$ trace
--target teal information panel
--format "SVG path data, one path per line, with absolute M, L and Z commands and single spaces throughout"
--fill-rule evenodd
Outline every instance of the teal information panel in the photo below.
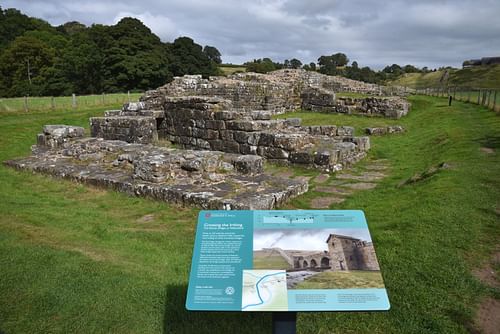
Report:
M 388 310 L 390 305 L 364 214 L 358 210 L 273 210 L 269 211 L 203 211 L 199 213 L 186 305 L 188 310 L 221 311 L 355 311 Z

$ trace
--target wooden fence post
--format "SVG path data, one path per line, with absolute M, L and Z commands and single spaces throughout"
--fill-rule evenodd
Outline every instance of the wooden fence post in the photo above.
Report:
M 479 106 L 480 103 L 481 91 L 479 88 L 478 95 L 477 103 Z
M 54 112 L 55 108 L 55 99 L 52 95 L 51 100 L 51 108 Z
M 24 108 L 25 112 L 28 112 L 29 111 L 28 104 L 28 98 L 26 95 L 24 98 Z
M 493 111 L 496 111 L 496 102 L 497 92 L 495 89 L 494 93 L 493 106 Z
M 76 96 L 74 92 L 72 95 L 72 105 L 73 109 L 76 109 L 77 105 Z

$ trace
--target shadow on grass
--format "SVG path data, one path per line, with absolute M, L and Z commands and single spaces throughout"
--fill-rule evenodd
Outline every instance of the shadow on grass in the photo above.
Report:
M 477 139 L 474 141 L 478 142 L 484 147 L 495 149 L 499 149 L 500 147 L 500 137 L 498 136 L 486 136 Z
M 223 333 L 238 332 L 238 334 L 247 333 L 263 333 L 271 331 L 271 313 L 237 312 L 208 312 L 190 311 L 186 310 L 185 305 L 187 290 L 187 285 L 168 285 L 166 289 L 165 306 L 163 325 L 163 334 L 172 333 Z

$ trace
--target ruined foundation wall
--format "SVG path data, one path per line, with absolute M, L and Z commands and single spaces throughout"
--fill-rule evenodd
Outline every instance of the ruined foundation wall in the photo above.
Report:
M 197 97 L 166 98 L 165 107 L 165 118 L 158 122 L 158 131 L 160 138 L 165 138 L 171 142 L 180 144 L 187 148 L 214 150 L 232 153 L 259 155 L 271 160 L 284 164 L 293 163 L 320 166 L 326 169 L 332 169 L 351 164 L 364 157 L 365 153 L 369 148 L 369 139 L 365 137 L 354 137 L 354 129 L 350 127 L 322 126 L 301 127 L 299 119 L 271 120 L 271 114 L 266 111 L 258 111 L 246 112 L 230 110 L 222 110 L 215 104 L 203 103 L 203 98 Z

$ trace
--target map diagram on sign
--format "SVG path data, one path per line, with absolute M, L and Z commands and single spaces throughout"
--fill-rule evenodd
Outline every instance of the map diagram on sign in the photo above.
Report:
M 288 304 L 286 278 L 286 270 L 243 270 L 243 280 L 242 311 L 288 311 Z

